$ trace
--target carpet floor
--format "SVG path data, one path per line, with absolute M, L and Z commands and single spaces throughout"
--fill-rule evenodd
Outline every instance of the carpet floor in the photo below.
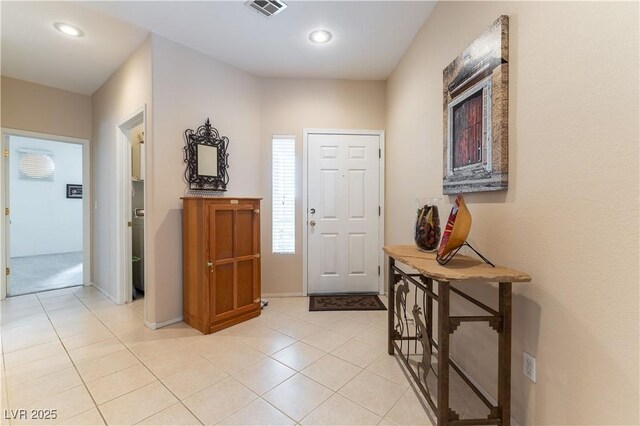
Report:
M 33 256 L 11 257 L 11 272 L 9 284 L 9 294 L 13 296 L 79 285 L 83 285 L 83 252 L 72 252 L 70 253 L 63 253 Z

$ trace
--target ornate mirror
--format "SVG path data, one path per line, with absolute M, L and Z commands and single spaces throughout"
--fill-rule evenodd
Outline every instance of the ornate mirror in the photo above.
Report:
M 228 155 L 227 150 L 229 143 L 229 139 L 224 136 L 220 136 L 217 129 L 213 128 L 208 118 L 204 125 L 200 126 L 197 130 L 187 129 L 185 132 L 184 162 L 187 166 L 185 172 L 185 178 L 188 183 L 191 190 L 203 190 L 226 191 L 226 187 L 229 181 L 228 168 Z

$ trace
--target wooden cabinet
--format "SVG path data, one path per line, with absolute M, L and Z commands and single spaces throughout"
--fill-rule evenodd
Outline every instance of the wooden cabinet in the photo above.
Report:
M 260 315 L 260 199 L 236 198 L 214 198 L 184 197 L 183 202 L 183 257 L 184 273 L 183 288 L 184 322 L 206 334 L 211 333 Z

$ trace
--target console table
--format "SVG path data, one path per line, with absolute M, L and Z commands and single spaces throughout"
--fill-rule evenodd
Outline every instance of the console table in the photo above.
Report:
M 511 336 L 512 282 L 529 282 L 532 278 L 525 273 L 500 266 L 493 267 L 471 257 L 458 255 L 445 266 L 438 264 L 435 254 L 422 252 L 412 245 L 393 245 L 384 247 L 384 251 L 388 256 L 388 352 L 391 356 L 397 351 L 421 392 L 436 415 L 438 425 L 510 425 Z M 498 400 L 496 406 L 480 391 L 474 383 L 449 356 L 449 338 L 462 322 L 485 322 L 498 333 Z M 488 417 L 480 419 L 460 419 L 461 415 L 450 406 L 449 393 L 450 366 L 488 408 Z M 456 281 L 497 282 L 499 293 L 498 311 L 493 309 L 451 285 Z M 481 316 L 450 316 L 450 295 L 451 291 L 488 313 Z M 438 302 L 437 323 L 437 342 L 433 336 L 433 301 Z M 430 374 L 437 376 L 435 402 L 427 382 Z M 396 266 L 396 262 L 402 263 L 417 273 L 406 273 Z M 437 350 L 437 368 L 431 365 L 433 350 Z M 434 292 L 434 280 L 438 285 Z M 414 348 L 411 352 L 412 341 Z

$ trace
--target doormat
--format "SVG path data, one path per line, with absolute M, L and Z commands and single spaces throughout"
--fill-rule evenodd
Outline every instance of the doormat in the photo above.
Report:
M 318 295 L 314 296 L 310 296 L 309 311 L 359 311 L 382 310 L 386 310 L 386 307 L 377 295 Z

